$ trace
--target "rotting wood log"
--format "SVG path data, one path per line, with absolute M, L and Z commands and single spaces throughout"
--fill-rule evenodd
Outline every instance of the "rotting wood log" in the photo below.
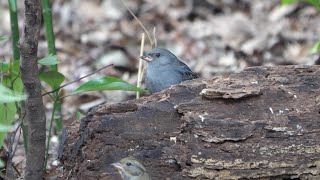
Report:
M 61 161 L 65 168 L 64 177 L 70 179 L 119 179 L 119 175 L 110 164 L 126 156 L 134 156 L 142 162 L 153 179 L 283 179 L 320 179 L 320 66 L 280 66 L 278 67 L 252 67 L 226 78 L 216 77 L 208 80 L 202 79 L 187 81 L 156 94 L 127 102 L 115 104 L 99 106 L 82 119 L 79 129 L 75 126 L 69 130 Z

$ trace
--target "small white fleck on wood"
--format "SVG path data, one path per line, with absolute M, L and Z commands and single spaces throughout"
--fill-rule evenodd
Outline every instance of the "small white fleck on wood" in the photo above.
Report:
M 270 112 L 273 114 L 274 114 L 274 112 L 272 108 L 273 107 L 269 107 Z
M 170 137 L 170 141 L 174 141 L 175 144 L 177 140 L 177 138 L 176 137 Z

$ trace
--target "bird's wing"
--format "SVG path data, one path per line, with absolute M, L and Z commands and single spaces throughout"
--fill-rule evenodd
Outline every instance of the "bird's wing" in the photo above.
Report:
M 198 78 L 196 74 L 194 74 L 190 68 L 184 63 L 180 61 L 179 62 L 179 66 L 178 71 L 181 75 L 182 74 L 183 81 L 186 80 L 191 80 L 197 78 Z

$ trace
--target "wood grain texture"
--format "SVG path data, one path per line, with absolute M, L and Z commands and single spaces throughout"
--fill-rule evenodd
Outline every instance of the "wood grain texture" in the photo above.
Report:
M 67 170 L 64 177 L 80 179 L 115 179 L 119 178 L 116 171 L 109 164 L 127 156 L 134 156 L 144 164 L 149 174 L 155 179 L 283 179 L 287 178 L 314 179 L 320 179 L 320 71 L 319 66 L 280 66 L 278 67 L 253 67 L 225 78 L 217 77 L 209 80 L 201 79 L 188 81 L 156 94 L 125 103 L 101 106 L 92 111 L 89 115 L 82 120 L 79 131 L 75 128 L 69 132 L 62 161 Z M 203 89 L 208 89 L 212 91 L 231 94 L 231 96 L 209 97 L 203 94 Z M 239 92 L 250 95 L 238 96 Z

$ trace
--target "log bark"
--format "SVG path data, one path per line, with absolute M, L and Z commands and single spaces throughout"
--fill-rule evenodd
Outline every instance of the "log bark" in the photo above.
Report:
M 82 120 L 80 126 L 73 126 L 69 131 L 61 161 L 66 169 L 64 178 L 89 179 L 119 179 L 119 176 L 110 164 L 126 156 L 134 156 L 142 162 L 153 179 L 287 179 L 299 178 L 304 179 L 320 179 L 320 71 L 319 66 L 280 66 L 278 67 L 253 67 L 232 75 L 227 78 L 218 77 L 207 80 L 203 79 L 187 81 L 156 94 L 135 100 L 122 103 L 101 106 L 92 111 L 89 115 Z
M 46 128 L 45 130 L 46 121 L 44 108 L 42 100 L 41 90 L 41 86 L 38 74 L 39 73 L 37 59 L 38 61 L 37 55 L 39 34 L 41 25 L 41 8 L 39 0 L 25 0 L 25 23 L 19 47 L 21 54 L 21 62 L 20 67 L 22 80 L 27 97 L 24 110 L 26 114 L 24 122 L 26 122 L 28 133 L 27 141 L 28 145 L 26 159 L 26 167 L 24 179 L 33 180 L 43 179 L 44 162 L 45 154 L 45 148 Z

